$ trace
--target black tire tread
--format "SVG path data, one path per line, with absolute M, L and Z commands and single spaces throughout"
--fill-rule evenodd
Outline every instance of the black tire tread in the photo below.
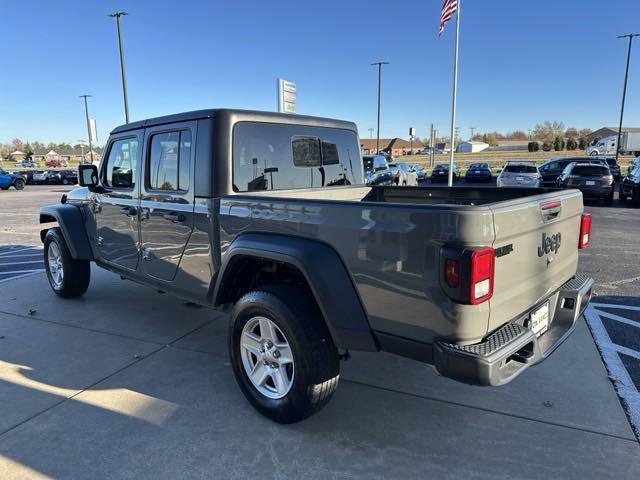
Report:
M 296 412 L 289 418 L 269 418 L 280 423 L 291 423 L 302 420 L 314 414 L 323 408 L 329 401 L 338 387 L 339 379 L 339 357 L 329 331 L 317 306 L 314 299 L 304 290 L 290 285 L 272 285 L 259 288 L 246 294 L 237 302 L 232 315 L 232 322 L 244 304 L 260 301 L 267 296 L 271 303 L 276 304 L 281 310 L 288 311 L 292 319 L 305 318 L 305 324 L 296 321 L 287 323 L 288 328 L 293 331 L 293 334 L 307 344 L 305 352 L 308 357 L 307 364 L 311 366 L 307 397 L 308 402 L 303 411 Z M 268 413 L 261 412 L 268 416 Z
M 75 298 L 81 296 L 87 291 L 90 281 L 90 262 L 86 260 L 77 260 L 73 259 L 66 242 L 59 227 L 55 227 L 47 231 L 44 242 L 45 265 L 47 269 L 47 277 L 49 277 L 48 266 L 46 261 L 47 257 L 48 246 L 53 240 L 57 243 L 63 256 L 64 270 L 64 279 L 62 287 L 56 290 L 51 283 L 51 286 L 55 293 L 64 298 Z

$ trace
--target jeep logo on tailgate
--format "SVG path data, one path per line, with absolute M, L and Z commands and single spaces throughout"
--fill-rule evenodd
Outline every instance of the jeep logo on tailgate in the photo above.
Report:
M 538 256 L 541 257 L 545 254 L 552 252 L 557 253 L 561 245 L 561 232 L 548 236 L 543 231 L 541 244 L 538 248 Z

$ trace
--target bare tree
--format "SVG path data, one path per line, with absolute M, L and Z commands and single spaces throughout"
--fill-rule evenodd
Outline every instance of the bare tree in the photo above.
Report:
M 579 131 L 579 135 L 581 138 L 585 138 L 589 136 L 592 132 L 593 131 L 589 128 L 584 128 Z
M 537 124 L 533 130 L 533 137 L 546 143 L 552 143 L 556 136 L 563 136 L 565 129 L 564 123 L 555 121 L 553 122 L 546 120 L 541 124 Z
M 565 132 L 564 135 L 566 138 L 577 138 L 579 135 L 579 133 L 577 129 L 573 127 L 569 127 Z

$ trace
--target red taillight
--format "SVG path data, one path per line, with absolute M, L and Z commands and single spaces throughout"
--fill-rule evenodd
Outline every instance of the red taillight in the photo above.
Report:
M 590 243 L 591 235 L 591 231 L 592 215 L 589 213 L 583 213 L 581 219 L 580 230 L 579 243 L 578 245 L 579 249 L 583 249 L 587 247 Z
M 471 304 L 478 304 L 490 299 L 493 293 L 494 259 L 495 256 L 493 248 L 487 247 L 476 250 L 471 254 L 470 275 L 470 291 L 469 298 Z
M 460 265 L 458 261 L 451 259 L 447 259 L 445 265 L 445 278 L 448 285 L 453 288 L 458 287 L 460 282 Z

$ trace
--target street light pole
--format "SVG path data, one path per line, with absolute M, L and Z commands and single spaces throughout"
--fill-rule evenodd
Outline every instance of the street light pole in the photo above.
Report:
M 93 156 L 92 141 L 90 123 L 88 109 L 88 105 L 87 98 L 93 96 L 87 94 L 79 96 L 79 98 L 83 98 L 84 102 L 86 121 L 88 134 L 89 152 L 91 160 L 91 164 L 93 164 Z M 84 164 L 84 158 L 83 161 Z
M 633 38 L 640 36 L 640 34 L 632 34 L 621 35 L 616 38 L 628 38 L 628 47 L 624 80 L 623 89 L 620 117 L 616 149 L 616 163 L 618 163 L 618 158 L 620 149 L 621 135 L 626 94 L 628 75 L 630 58 Z
M 377 103 L 377 127 L 376 150 L 376 155 L 380 151 L 380 147 L 379 143 L 380 137 L 380 116 L 381 94 L 381 77 L 382 65 L 388 65 L 390 62 L 381 61 L 375 62 L 370 65 L 374 66 L 378 66 L 378 80 Z
M 124 100 L 125 118 L 125 122 L 129 124 L 129 116 L 128 101 L 125 69 L 123 49 L 121 32 L 120 17 L 128 15 L 128 13 L 126 12 L 121 11 L 108 14 L 109 17 L 116 18 L 120 61 L 122 82 L 123 94 Z

